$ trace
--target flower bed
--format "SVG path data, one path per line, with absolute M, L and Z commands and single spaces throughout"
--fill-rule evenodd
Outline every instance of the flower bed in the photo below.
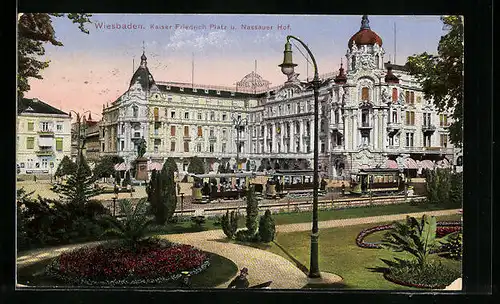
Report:
M 377 249 L 382 248 L 380 244 L 364 241 L 365 237 L 369 235 L 378 231 L 387 230 L 391 229 L 393 227 L 392 223 L 387 225 L 381 225 L 365 229 L 361 231 L 358 235 L 356 239 L 356 243 L 359 247 Z M 437 238 L 441 238 L 448 234 L 462 230 L 462 221 L 440 221 L 442 222 L 437 222 L 436 235 Z
M 135 249 L 119 245 L 101 245 L 93 247 L 85 247 L 60 255 L 46 267 L 46 274 L 63 282 L 78 285 L 140 285 L 164 283 L 179 279 L 182 271 L 187 271 L 192 275 L 200 273 L 210 265 L 209 259 L 207 254 L 189 245 L 170 243 L 162 241 L 144 243 Z
M 410 287 L 430 289 L 443 289 L 450 284 L 457 278 L 461 276 L 460 270 L 449 267 L 442 264 L 433 262 L 434 263 L 429 263 L 422 267 L 415 264 L 410 264 L 398 267 L 392 267 L 384 273 L 384 278 L 396 284 Z

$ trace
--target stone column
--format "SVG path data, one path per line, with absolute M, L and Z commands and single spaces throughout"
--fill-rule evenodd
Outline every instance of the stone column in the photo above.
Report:
M 290 130 L 289 139 L 290 151 L 291 153 L 295 153 L 295 137 L 294 135 L 295 121 L 291 121 L 290 123 L 289 121 Z
M 284 148 L 284 131 L 285 133 L 284 127 L 284 123 L 282 122 L 279 123 L 280 127 L 280 144 L 282 152 L 286 152 Z
M 357 114 L 354 110 L 352 116 L 352 148 L 353 150 L 356 149 L 358 141 L 357 140 L 358 136 L 357 121 Z
M 370 142 L 373 146 L 374 150 L 378 150 L 378 141 L 379 133 L 378 135 L 379 127 L 379 113 L 378 109 L 375 109 L 373 115 L 373 124 L 374 124 L 371 134 L 372 132 L 372 135 L 370 141 Z
M 302 119 L 300 119 L 300 125 L 299 136 L 300 150 L 299 150 L 302 154 L 304 151 L 304 146 L 303 137 L 305 133 L 304 126 L 304 120 Z
M 350 138 L 351 138 L 349 126 L 350 126 L 350 121 L 348 111 L 347 109 L 344 113 L 343 118 L 343 123 L 344 121 L 343 128 L 343 136 L 344 134 L 343 141 L 343 148 L 346 150 L 350 149 Z
M 271 152 L 274 153 L 276 152 L 276 132 L 275 127 L 276 129 L 276 124 L 274 121 L 271 126 L 272 141 Z
M 384 110 L 382 116 L 382 128 L 381 133 L 382 137 L 380 141 L 381 149 L 383 151 L 387 150 L 386 149 L 387 134 L 388 114 L 389 116 L 388 111 Z
M 267 153 L 267 132 L 268 132 L 267 128 L 267 124 L 264 124 L 264 134 L 263 139 L 264 137 L 263 142 L 263 151 L 262 149 L 261 153 Z

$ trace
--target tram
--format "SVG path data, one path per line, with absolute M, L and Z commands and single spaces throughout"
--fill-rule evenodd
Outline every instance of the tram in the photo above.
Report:
M 263 186 L 257 182 L 258 177 L 264 175 L 263 173 L 255 172 L 241 172 L 237 173 L 204 174 L 189 174 L 194 180 L 192 188 L 192 198 L 194 202 L 211 201 L 220 199 L 224 200 L 233 199 L 237 199 L 246 196 L 246 194 L 250 185 L 254 185 L 254 188 L 257 193 L 262 193 L 263 189 Z
M 395 194 L 404 193 L 406 180 L 404 174 L 397 169 L 389 169 L 374 168 L 370 169 L 360 169 L 359 173 L 351 175 L 350 189 L 348 193 L 355 195 L 365 195 L 367 194 L 374 195 Z
M 313 192 L 313 184 L 314 170 L 276 170 L 275 173 L 269 175 L 267 184 L 266 185 L 266 197 L 273 198 L 282 197 L 289 194 L 309 194 Z M 319 186 L 320 194 L 324 194 L 326 187 L 326 181 L 322 179 L 319 182 Z

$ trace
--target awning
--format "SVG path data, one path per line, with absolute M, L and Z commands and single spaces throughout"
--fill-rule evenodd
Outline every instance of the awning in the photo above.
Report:
M 418 169 L 418 166 L 415 160 L 411 158 L 406 158 L 404 161 L 404 168 L 407 169 Z
M 426 169 L 431 170 L 435 168 L 435 164 L 430 160 L 423 160 L 417 165 L 419 165 L 419 169 Z
M 38 140 L 38 145 L 42 147 L 50 147 L 54 145 L 54 138 L 50 137 L 39 137 Z
M 126 171 L 130 169 L 130 165 L 125 163 L 121 163 L 119 164 L 115 164 L 114 168 L 115 168 L 116 171 Z
M 369 165 L 365 164 L 362 165 L 358 168 L 361 169 L 369 169 L 370 168 Z
M 398 169 L 398 165 L 396 161 L 394 160 L 388 159 L 386 162 L 386 168 L 393 169 Z
M 439 167 L 442 168 L 446 168 L 450 166 L 448 159 L 444 158 L 441 160 L 440 160 L 435 164 Z
M 151 162 L 149 163 L 148 164 L 148 170 L 151 171 L 155 170 L 156 169 L 158 171 L 162 170 L 163 165 L 161 163 L 155 162 Z

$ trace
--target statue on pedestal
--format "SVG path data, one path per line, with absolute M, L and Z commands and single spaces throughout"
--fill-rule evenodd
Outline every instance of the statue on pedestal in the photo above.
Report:
M 146 142 L 143 136 L 138 142 L 137 147 L 138 158 L 142 158 L 143 156 L 146 152 Z

